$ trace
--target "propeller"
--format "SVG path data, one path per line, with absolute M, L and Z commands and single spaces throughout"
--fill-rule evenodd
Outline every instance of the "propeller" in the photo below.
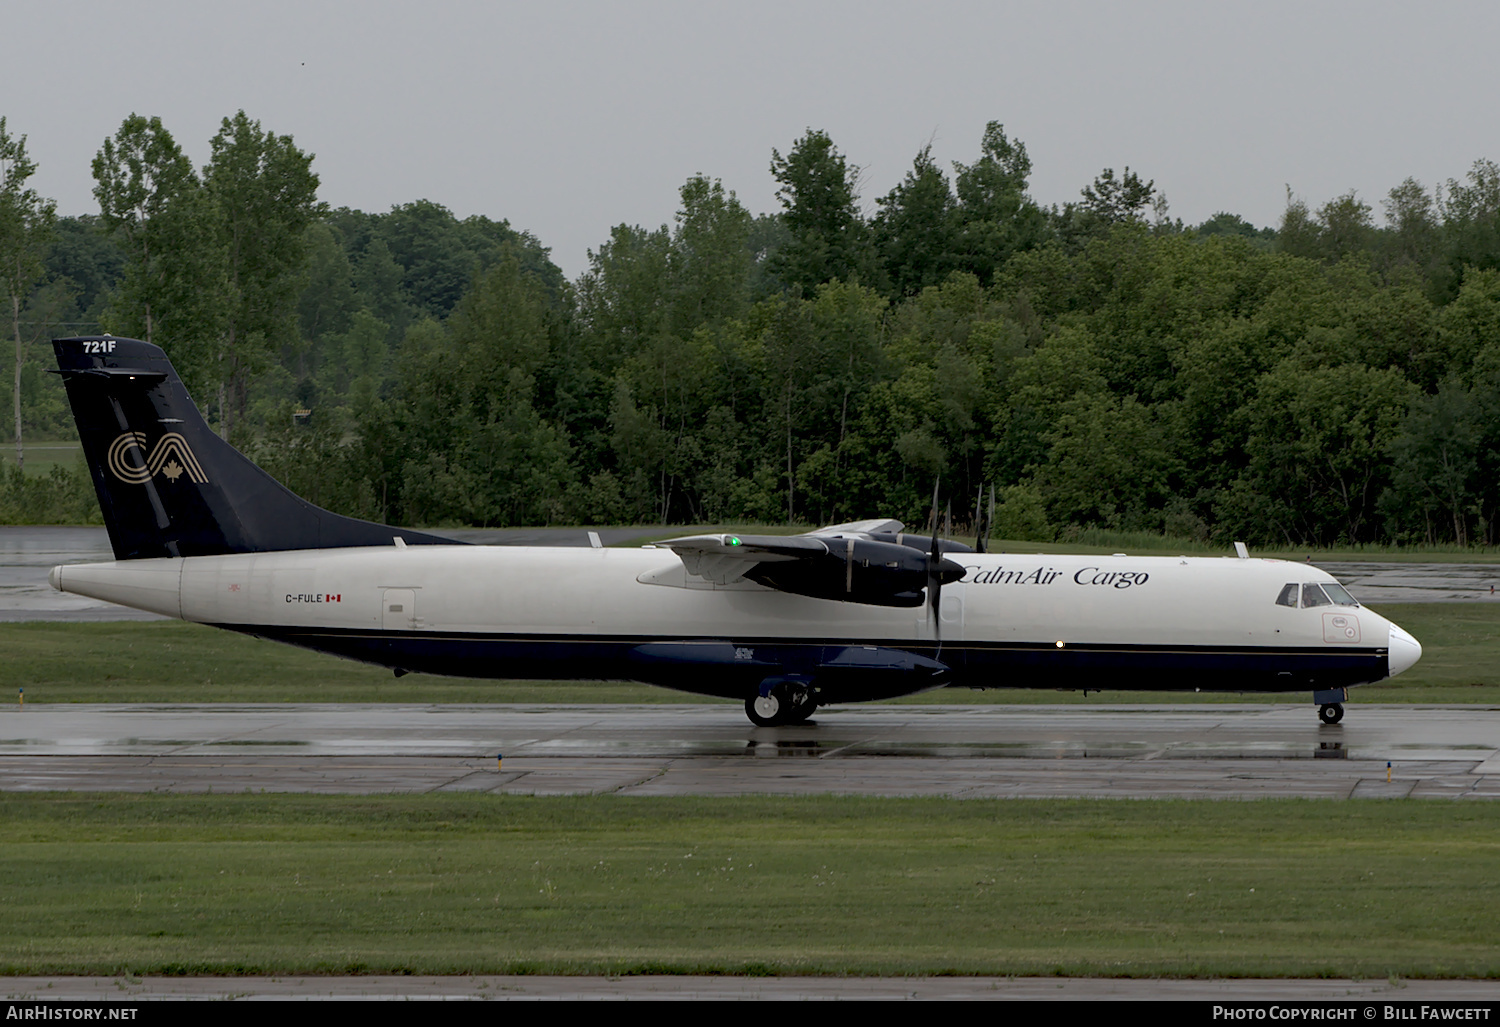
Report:
M 941 635 L 940 596 L 942 581 L 940 566 L 943 559 L 940 549 L 938 511 L 939 480 L 935 482 L 930 518 L 931 534 L 931 545 L 927 565 L 927 581 L 926 586 L 930 619 L 934 637 L 937 643 L 935 658 L 940 658 L 941 650 Z
M 940 487 L 940 480 L 935 486 L 929 521 L 932 531 L 926 562 L 926 596 L 933 637 L 936 643 L 935 659 L 941 659 L 942 646 L 941 629 L 941 589 L 945 581 L 960 581 L 967 574 L 964 566 L 944 556 L 944 541 L 941 533 L 952 533 L 952 511 L 950 502 L 946 514 L 946 527 L 940 517 L 937 503 Z M 968 551 L 967 547 L 950 542 L 946 544 L 951 548 Z

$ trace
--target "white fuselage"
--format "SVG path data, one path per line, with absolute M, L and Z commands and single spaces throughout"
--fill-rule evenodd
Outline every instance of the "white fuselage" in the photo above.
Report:
M 963 580 L 944 586 L 937 625 L 927 609 L 882 607 L 792 595 L 743 580 L 724 587 L 691 577 L 669 549 L 606 549 L 413 545 L 126 561 L 55 568 L 51 580 L 58 589 L 183 619 L 219 625 L 397 666 L 414 661 L 319 639 L 383 639 L 381 645 L 418 647 L 426 656 L 411 669 L 439 669 L 438 640 L 476 644 L 492 638 L 531 646 L 568 639 L 550 676 L 572 677 L 562 662 L 592 640 L 630 646 L 653 640 L 719 639 L 734 643 L 890 646 L 971 663 L 965 684 L 1045 684 L 1047 652 L 1090 651 L 1094 667 L 1109 655 L 1152 654 L 1157 663 L 1179 652 L 1208 653 L 1232 667 L 1236 654 L 1298 653 L 1298 659 L 1363 654 L 1389 670 L 1345 673 L 1344 685 L 1398 673 L 1416 661 L 1421 646 L 1384 618 L 1361 606 L 1278 606 L 1277 595 L 1287 584 L 1334 581 L 1331 576 L 1308 565 L 1262 559 L 995 554 L 952 554 L 968 570 Z M 1025 654 L 1025 667 L 1013 676 L 996 670 L 1000 653 Z M 472 661 L 452 672 L 475 673 Z M 615 676 L 653 678 L 628 671 Z

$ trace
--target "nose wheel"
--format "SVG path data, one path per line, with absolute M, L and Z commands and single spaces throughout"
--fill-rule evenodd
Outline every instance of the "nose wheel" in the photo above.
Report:
M 1329 703 L 1320 705 L 1318 713 L 1320 721 L 1326 725 L 1337 725 L 1344 717 L 1344 708 L 1342 703 Z

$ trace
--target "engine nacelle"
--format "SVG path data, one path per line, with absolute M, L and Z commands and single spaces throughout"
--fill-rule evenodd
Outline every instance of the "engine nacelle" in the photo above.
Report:
M 910 546 L 859 539 L 829 538 L 827 554 L 795 561 L 762 563 L 747 573 L 745 577 L 782 591 L 813 597 L 880 606 L 915 607 L 922 605 L 929 580 L 929 555 Z M 941 558 L 930 573 L 943 584 L 964 577 L 965 569 L 953 561 Z

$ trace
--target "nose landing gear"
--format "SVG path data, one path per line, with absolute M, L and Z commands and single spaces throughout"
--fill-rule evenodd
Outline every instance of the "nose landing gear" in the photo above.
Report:
M 1342 720 L 1344 713 L 1343 703 L 1348 697 L 1348 689 L 1344 687 L 1314 690 L 1313 701 L 1319 705 L 1318 713 L 1320 721 L 1325 725 L 1336 725 Z

